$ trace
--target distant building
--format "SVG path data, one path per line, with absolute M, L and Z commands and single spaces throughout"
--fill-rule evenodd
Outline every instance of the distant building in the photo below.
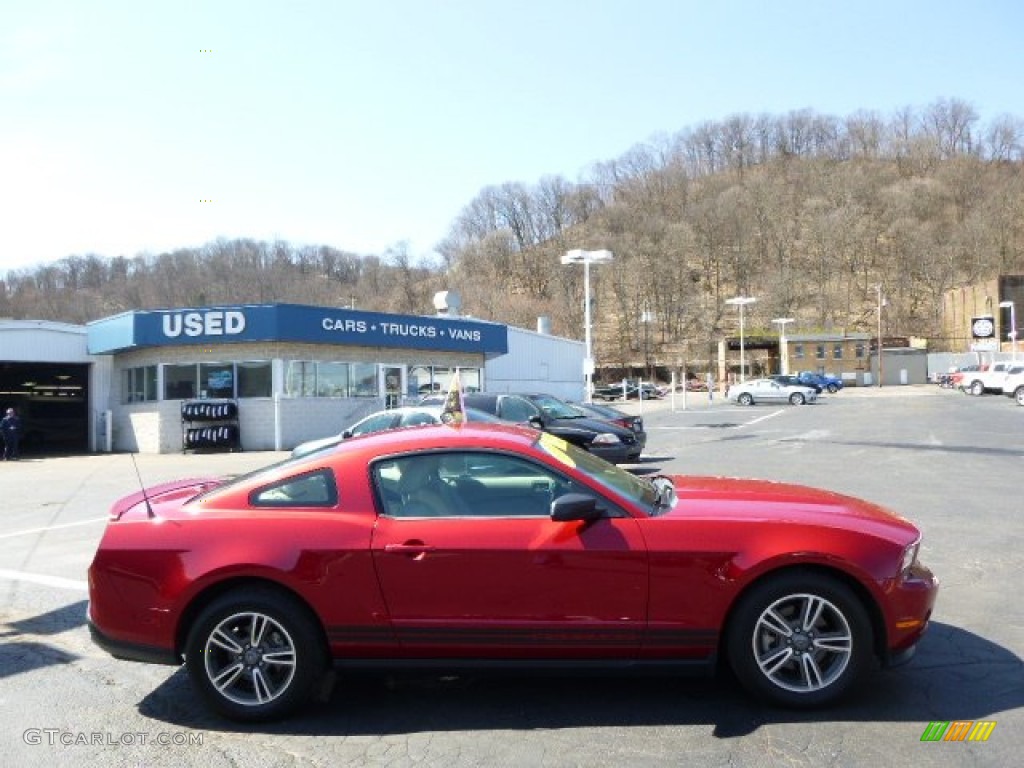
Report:
M 1022 322 L 1021 313 L 1024 308 L 1024 275 L 1004 275 L 969 286 L 962 286 L 945 292 L 942 305 L 943 351 L 954 352 L 1012 353 L 1012 343 L 1009 333 L 1013 330 L 1011 321 L 1016 320 L 1019 329 Z M 1000 305 L 1012 301 L 1013 307 Z

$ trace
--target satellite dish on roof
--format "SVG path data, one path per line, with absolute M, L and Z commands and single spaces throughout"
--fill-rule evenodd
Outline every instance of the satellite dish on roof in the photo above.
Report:
M 433 300 L 434 307 L 439 314 L 443 314 L 458 315 L 461 308 L 461 297 L 459 293 L 455 291 L 440 291 L 435 294 Z

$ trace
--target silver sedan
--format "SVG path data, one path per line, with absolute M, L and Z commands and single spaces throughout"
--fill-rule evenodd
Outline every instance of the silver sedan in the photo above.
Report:
M 784 384 L 772 379 L 763 378 L 751 380 L 730 386 L 725 394 L 727 398 L 741 405 L 751 405 L 761 402 L 787 402 L 794 405 L 799 405 L 816 402 L 818 394 L 814 388 L 801 385 Z

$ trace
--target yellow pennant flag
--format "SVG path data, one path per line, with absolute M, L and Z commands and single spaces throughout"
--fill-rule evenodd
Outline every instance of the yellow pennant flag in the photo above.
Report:
M 441 419 L 442 423 L 450 425 L 460 425 L 466 421 L 462 390 L 458 371 L 457 369 L 451 380 L 448 392 L 445 399 L 441 415 Z

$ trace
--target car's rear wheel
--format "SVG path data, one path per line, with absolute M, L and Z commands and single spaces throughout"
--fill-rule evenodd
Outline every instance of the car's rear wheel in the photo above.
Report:
M 1019 406 L 1024 406 L 1024 386 L 1019 386 L 1015 391 L 1014 396 L 1016 401 Z
M 971 383 L 970 390 L 969 390 L 971 394 L 975 396 L 979 396 L 983 394 L 984 390 L 984 384 L 980 381 L 977 380 Z
M 792 393 L 789 398 L 789 402 L 794 405 L 803 405 L 805 402 L 805 396 L 801 393 Z
M 232 720 L 264 721 L 285 717 L 310 698 L 314 688 L 325 672 L 327 658 L 318 628 L 306 611 L 292 599 L 271 590 L 258 588 L 224 594 L 204 609 L 192 627 L 186 646 L 186 667 L 195 686 L 213 709 Z
M 753 404 L 754 400 L 751 394 L 747 393 L 741 393 L 737 398 L 737 402 L 741 405 L 748 406 Z
M 814 707 L 837 698 L 855 682 L 869 661 L 871 653 L 871 632 L 869 619 L 863 605 L 854 593 L 842 583 L 826 576 L 791 573 L 769 579 L 757 585 L 741 600 L 730 622 L 727 649 L 731 666 L 742 684 L 756 695 L 776 703 L 793 707 Z

